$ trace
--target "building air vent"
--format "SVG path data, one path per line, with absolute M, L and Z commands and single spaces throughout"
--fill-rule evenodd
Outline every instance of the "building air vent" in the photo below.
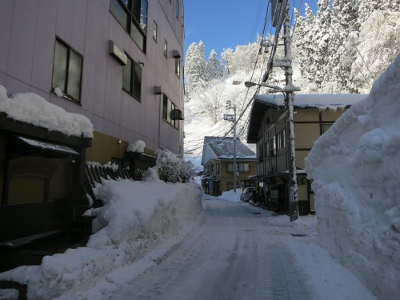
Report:
M 176 58 L 181 58 L 181 56 L 178 50 L 173 50 L 173 57 Z
M 154 94 L 158 95 L 163 93 L 162 92 L 161 86 L 154 86 Z
M 171 119 L 174 120 L 184 120 L 183 113 L 180 109 L 175 109 L 171 111 Z
M 109 54 L 115 58 L 121 65 L 127 65 L 127 57 L 123 51 L 111 40 L 109 40 Z

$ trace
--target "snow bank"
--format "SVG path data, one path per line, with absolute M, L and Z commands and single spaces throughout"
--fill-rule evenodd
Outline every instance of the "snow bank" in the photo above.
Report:
M 240 196 L 242 192 L 242 190 L 241 188 L 237 188 L 235 193 L 233 190 L 231 190 L 222 192 L 222 195 L 217 197 L 218 199 L 225 200 L 231 202 L 238 203 L 242 202 L 240 200 Z M 207 196 L 209 196 L 208 194 Z
M 317 140 L 305 161 L 308 177 L 314 179 L 312 186 L 315 193 L 317 215 L 318 219 L 317 236 L 319 244 L 328 249 L 333 256 L 339 260 L 355 274 L 381 299 L 398 299 L 400 271 L 400 117 L 400 55 L 394 61 L 374 84 L 370 94 L 367 98 L 355 104 L 339 118 L 333 126 Z
M 68 136 L 75 136 L 80 137 L 93 138 L 93 126 L 88 118 L 80 114 L 68 113 L 62 108 L 47 101 L 39 95 L 32 93 L 18 93 L 8 97 L 6 89 L 0 84 L 0 112 L 5 112 L 11 119 L 35 125 L 35 126 L 47 128 L 50 131 L 57 131 L 63 133 Z
M 7 272 L 0 274 L 0 279 L 12 280 L 28 284 L 28 299 L 71 299 L 72 296 L 83 292 L 95 285 L 97 281 L 103 278 L 108 282 L 114 281 L 107 275 L 119 268 L 128 266 L 148 253 L 166 240 L 177 235 L 195 219 L 200 211 L 202 192 L 199 186 L 195 184 L 168 184 L 156 179 L 155 176 L 150 176 L 149 182 L 133 182 L 128 180 L 112 181 L 104 181 L 104 184 L 96 188 L 96 196 L 101 199 L 105 205 L 93 210 L 99 227 L 104 227 L 91 236 L 86 247 L 68 250 L 64 253 L 44 257 L 41 266 L 23 266 Z

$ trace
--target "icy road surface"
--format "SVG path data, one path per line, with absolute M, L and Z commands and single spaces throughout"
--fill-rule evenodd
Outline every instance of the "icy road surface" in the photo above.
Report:
M 137 277 L 114 295 L 113 299 L 186 299 L 239 299 L 317 299 L 305 282 L 307 276 L 295 266 L 293 256 L 284 244 L 285 236 L 290 236 L 294 229 L 289 227 L 284 228 L 268 225 L 268 220 L 275 217 L 265 210 L 245 203 L 234 203 L 209 197 L 213 199 L 205 200 L 207 208 L 201 217 L 199 225 L 188 235 L 174 252 L 167 256 L 155 266 Z

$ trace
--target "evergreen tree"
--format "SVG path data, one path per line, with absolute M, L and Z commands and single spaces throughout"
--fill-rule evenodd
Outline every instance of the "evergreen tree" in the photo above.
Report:
M 218 55 L 214 49 L 213 49 L 210 54 L 209 58 L 206 65 L 206 80 L 218 79 L 222 78 L 223 74 L 223 65 L 221 61 L 219 60 Z
M 192 93 L 199 87 L 200 87 L 205 76 L 206 68 L 206 62 L 204 56 L 204 45 L 201 40 L 197 45 L 194 41 L 189 47 L 186 53 L 185 66 L 185 83 L 186 97 L 186 101 L 189 101 Z
M 302 75 L 308 83 L 307 87 L 303 88 L 303 92 L 334 93 L 368 91 L 372 83 L 393 60 L 399 51 L 398 33 L 398 24 L 400 5 L 400 0 L 332 0 L 332 8 L 329 7 L 330 0 L 318 0 L 318 12 L 314 16 L 310 8 L 306 5 L 306 17 L 301 17 L 296 11 L 296 37 L 295 42 Z

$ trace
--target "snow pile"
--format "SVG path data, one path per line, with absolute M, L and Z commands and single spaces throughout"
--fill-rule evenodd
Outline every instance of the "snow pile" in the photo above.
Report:
M 80 137 L 93 138 L 93 126 L 88 118 L 80 114 L 68 113 L 62 108 L 47 101 L 39 95 L 32 93 L 18 93 L 14 94 L 8 98 L 6 89 L 0 84 L 0 112 L 5 112 L 11 119 L 35 125 L 35 126 L 47 128 L 50 131 L 57 131 L 63 133 L 68 136 L 75 136 Z
M 134 152 L 143 153 L 146 145 L 142 140 L 138 140 L 133 143 L 129 144 L 126 151 L 129 152 Z
M 240 196 L 242 191 L 240 188 L 236 188 L 236 193 L 232 190 L 222 192 L 222 195 L 215 198 L 235 203 L 240 203 Z M 209 195 L 205 195 L 205 197 L 210 198 L 214 198 L 213 196 Z
M 319 244 L 328 249 L 334 257 L 338 259 L 355 274 L 381 299 L 393 299 L 398 297 L 400 272 L 400 160 L 399 154 L 400 148 L 400 55 L 395 60 L 374 84 L 370 94 L 367 98 L 355 104 L 339 118 L 333 126 L 315 142 L 314 147 L 305 160 L 307 174 L 314 180 L 312 187 L 315 193 L 318 222 L 317 232 Z
M 201 210 L 201 202 L 202 192 L 199 186 L 195 184 L 171 184 L 160 181 L 155 173 L 147 182 L 133 182 L 128 180 L 112 181 L 106 181 L 95 189 L 96 197 L 103 201 L 104 206 L 93 210 L 97 222 L 104 226 L 101 230 L 91 236 L 86 247 L 68 250 L 64 253 L 44 257 L 41 266 L 23 266 L 7 272 L 0 274 L 0 279 L 12 280 L 28 284 L 28 299 L 75 299 L 103 278 L 111 285 L 117 289 L 120 284 L 108 275 L 119 268 L 126 267 L 144 256 L 162 243 L 182 232 L 191 225 Z M 97 288 L 97 293 L 108 293 L 112 288 L 105 290 Z

